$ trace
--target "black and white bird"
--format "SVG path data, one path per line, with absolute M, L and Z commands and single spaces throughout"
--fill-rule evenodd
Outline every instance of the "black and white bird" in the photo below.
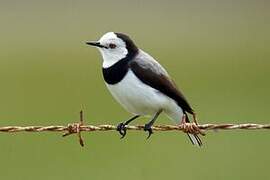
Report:
M 149 132 L 148 138 L 151 136 L 152 132 L 151 128 L 158 116 L 163 112 L 177 124 L 189 122 L 188 113 L 192 115 L 195 123 L 196 123 L 196 118 L 195 113 L 181 92 L 177 87 L 164 68 L 151 56 L 137 47 L 133 41 L 127 35 L 120 33 L 108 32 L 97 41 L 85 42 L 89 45 L 97 47 L 103 58 L 102 70 L 104 79 L 109 90 L 114 98 L 128 111 L 134 115 L 132 118 L 118 125 L 117 129 L 122 136 L 122 139 L 126 134 L 126 126 L 132 121 L 141 116 L 151 115 L 152 117 L 150 121 L 145 125 L 144 130 Z M 200 146 L 203 144 L 197 134 L 188 133 L 189 138 L 193 144 Z

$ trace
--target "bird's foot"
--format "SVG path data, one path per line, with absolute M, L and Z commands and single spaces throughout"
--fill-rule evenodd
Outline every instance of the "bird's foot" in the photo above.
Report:
M 120 133 L 121 137 L 120 139 L 123 139 L 125 137 L 127 129 L 126 128 L 126 124 L 125 123 L 121 123 L 117 125 L 117 131 Z
M 122 140 L 124 138 L 126 134 L 127 128 L 126 126 L 131 122 L 140 116 L 141 115 L 136 115 L 134 116 L 128 120 L 117 125 L 117 129 L 116 130 L 120 133 L 121 137 Z
M 144 131 L 147 131 L 148 133 L 147 139 L 149 139 L 153 133 L 152 126 L 151 124 L 145 124 L 144 129 Z

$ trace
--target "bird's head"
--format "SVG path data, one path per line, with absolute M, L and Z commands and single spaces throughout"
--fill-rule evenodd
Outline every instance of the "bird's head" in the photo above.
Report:
M 86 42 L 86 44 L 97 47 L 101 53 L 103 58 L 103 66 L 104 68 L 109 67 L 114 64 L 120 60 L 124 58 L 129 57 L 131 58 L 137 54 L 138 50 L 138 49 L 132 40 L 126 35 L 122 33 L 119 33 L 109 32 L 105 34 L 97 41 L 90 41 Z

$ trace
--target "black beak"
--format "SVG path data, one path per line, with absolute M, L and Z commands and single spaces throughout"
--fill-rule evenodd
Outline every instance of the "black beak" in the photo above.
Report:
M 107 48 L 107 47 L 100 44 L 100 42 L 93 41 L 89 41 L 85 43 L 92 46 L 94 46 L 102 48 Z

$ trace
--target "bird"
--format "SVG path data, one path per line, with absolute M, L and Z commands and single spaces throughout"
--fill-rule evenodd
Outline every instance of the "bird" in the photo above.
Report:
M 197 124 L 196 113 L 190 105 L 185 97 L 164 68 L 150 55 L 138 47 L 130 37 L 126 34 L 118 32 L 107 32 L 97 41 L 86 41 L 86 44 L 95 47 L 100 51 L 103 60 L 102 65 L 102 72 L 105 83 L 108 89 L 117 102 L 121 104 L 125 110 L 134 115 L 131 118 L 118 124 L 117 129 L 123 139 L 126 135 L 126 126 L 136 119 L 142 116 L 152 116 L 149 122 L 145 124 L 144 131 L 148 132 L 147 140 L 153 133 L 152 127 L 159 115 L 163 112 L 176 124 L 182 124 L 186 125 L 190 122 L 188 114 L 193 116 L 193 124 Z M 193 145 L 202 146 L 202 142 L 197 133 L 187 132 L 187 134 Z

